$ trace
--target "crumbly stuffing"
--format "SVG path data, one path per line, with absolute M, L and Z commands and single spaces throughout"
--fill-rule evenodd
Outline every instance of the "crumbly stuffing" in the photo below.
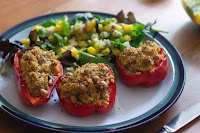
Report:
M 64 98 L 69 100 L 74 103 L 83 104 L 101 105 L 102 106 L 107 107 L 109 103 L 109 94 L 108 90 L 109 88 L 109 84 L 114 81 L 114 76 L 110 74 L 110 73 L 107 67 L 104 66 L 106 65 L 102 63 L 96 64 L 92 63 L 88 63 L 84 65 L 83 66 L 76 69 L 73 74 L 71 73 L 67 73 L 66 75 L 61 78 L 61 81 L 59 85 L 60 93 L 61 98 Z
M 126 72 L 132 75 L 140 75 L 142 71 L 143 72 L 148 71 L 153 72 L 153 69 L 152 69 L 155 64 L 159 64 L 160 60 L 164 59 L 164 56 L 166 56 L 160 53 L 162 47 L 157 44 L 156 42 L 152 41 L 147 41 L 147 42 L 140 46 L 141 47 L 135 48 L 133 47 L 127 48 L 122 52 L 119 55 L 119 60 L 122 67 Z
M 47 52 L 42 50 L 38 47 L 36 46 L 29 50 L 23 51 L 22 49 L 21 54 L 21 56 L 19 62 L 20 67 L 22 71 L 21 75 L 25 81 L 27 85 L 28 92 L 29 92 L 31 96 L 36 97 L 44 96 L 43 95 L 43 93 L 51 86 L 53 81 L 56 77 L 60 71 L 58 64 L 57 56 L 55 54 L 52 50 Z

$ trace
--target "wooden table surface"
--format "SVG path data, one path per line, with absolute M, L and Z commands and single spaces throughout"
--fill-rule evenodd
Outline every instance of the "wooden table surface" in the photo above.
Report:
M 34 17 L 46 14 L 53 12 L 68 11 L 96 11 L 105 12 L 109 13 L 116 14 L 123 9 L 126 13 L 129 11 L 133 11 L 138 21 L 144 23 L 148 22 L 152 22 L 157 18 L 157 23 L 155 28 L 164 30 L 170 32 L 167 34 L 163 34 L 169 41 L 173 43 L 180 53 L 184 61 L 185 66 L 186 70 L 186 82 L 184 90 L 182 94 L 178 100 L 169 110 L 164 113 L 159 117 L 150 122 L 135 128 L 129 129 L 123 132 L 140 133 L 154 133 L 158 131 L 162 126 L 168 122 L 181 111 L 194 104 L 200 101 L 200 90 L 198 82 L 200 81 L 200 28 L 192 22 L 185 12 L 181 4 L 180 0 L 111 0 L 40 0 L 42 1 L 34 0 L 0 0 L 0 34 L 1 34 L 13 26 L 21 22 L 29 19 Z M 0 133 L 35 133 L 52 132 L 45 129 L 38 128 L 20 121 L 0 110 Z M 199 132 L 200 128 L 200 118 L 197 118 L 189 124 L 177 132 L 181 133 L 183 132 L 188 133 L 195 133 Z

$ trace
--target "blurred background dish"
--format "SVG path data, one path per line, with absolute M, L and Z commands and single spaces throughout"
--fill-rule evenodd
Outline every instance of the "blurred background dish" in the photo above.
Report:
M 200 25 L 200 0 L 181 0 L 184 8 L 187 13 L 196 24 Z

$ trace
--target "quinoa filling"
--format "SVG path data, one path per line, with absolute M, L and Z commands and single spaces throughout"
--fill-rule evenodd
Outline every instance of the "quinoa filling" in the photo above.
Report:
M 21 56 L 19 60 L 20 69 L 22 70 L 21 77 L 22 75 L 23 79 L 27 85 L 27 89 L 31 96 L 36 97 L 41 97 L 39 96 L 45 97 L 49 96 L 48 95 L 47 89 L 51 86 L 56 77 L 61 70 L 60 70 L 58 65 L 59 63 L 55 54 L 52 50 L 50 51 L 44 51 L 39 48 L 39 47 L 36 46 L 29 50 L 21 51 Z
M 65 76 L 61 77 L 61 82 L 59 83 L 60 95 L 61 98 L 70 100 L 72 103 L 83 104 L 87 104 L 98 105 L 102 106 L 107 107 L 109 103 L 109 84 L 114 81 L 114 76 L 110 74 L 109 69 L 102 63 L 96 64 L 92 63 L 90 64 L 88 63 L 78 68 L 73 72 L 75 73 L 67 73 Z
M 140 75 L 142 71 L 143 72 L 149 71 L 152 72 L 155 70 L 151 69 L 155 66 L 153 65 L 158 65 L 163 58 L 164 60 L 165 55 L 161 53 L 160 52 L 162 48 L 162 47 L 157 44 L 156 42 L 152 41 L 147 41 L 147 42 L 140 46 L 141 47 L 135 48 L 133 47 L 127 48 L 122 52 L 119 55 L 119 61 L 121 65 L 121 66 L 128 74 L 135 75 Z

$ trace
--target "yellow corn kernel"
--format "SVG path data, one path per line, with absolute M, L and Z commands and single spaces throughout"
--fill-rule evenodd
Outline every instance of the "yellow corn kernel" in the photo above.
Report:
M 125 41 L 131 41 L 131 37 L 129 35 L 125 35 L 124 37 Z
M 86 30 L 88 31 L 92 31 L 94 29 L 96 25 L 96 22 L 93 18 L 86 26 Z
M 21 41 L 22 45 L 26 45 L 24 46 L 28 47 L 30 46 L 30 39 L 25 39 Z
M 63 48 L 61 48 L 60 52 L 63 53 L 67 50 Z
M 58 25 L 61 27 L 62 27 L 62 21 L 59 21 L 55 24 Z
M 121 31 L 122 27 L 123 26 L 117 25 L 115 25 L 115 29 L 119 31 Z
M 94 49 L 95 48 L 97 52 L 100 51 L 101 48 L 100 47 L 99 43 L 97 41 L 94 45 Z
M 200 24 L 200 14 L 198 13 L 194 13 L 195 17 L 195 21 L 199 26 Z
M 61 27 L 58 25 L 56 25 L 54 31 L 56 32 L 61 31 Z
M 64 46 L 64 49 L 67 50 L 71 47 L 69 46 Z
M 33 29 L 33 30 L 37 30 L 37 31 L 43 27 L 39 25 L 36 25 Z
M 129 24 L 131 25 L 125 25 L 123 28 L 124 31 L 126 32 L 130 32 L 132 30 L 133 26 L 134 25 Z
M 120 50 L 116 48 L 112 50 L 113 54 L 116 56 L 118 56 L 120 54 Z
M 101 33 L 103 30 L 103 25 L 102 24 L 98 24 L 98 29 Z
M 61 31 L 62 29 L 63 28 L 59 25 L 56 25 L 54 31 L 57 33 Z
M 110 54 L 110 49 L 108 48 L 105 49 L 100 52 L 103 54 Z
M 84 41 L 80 41 L 78 44 L 78 46 L 82 48 L 85 47 L 86 42 Z
M 97 55 L 97 52 L 95 48 L 93 47 L 89 47 L 88 49 L 88 53 L 93 55 Z
M 104 30 L 107 32 L 111 32 L 112 31 L 112 27 L 113 25 L 114 24 L 110 23 L 104 26 Z
M 51 36 L 48 36 L 48 40 L 51 42 L 55 42 L 55 39 L 53 35 L 49 35 Z
M 76 59 L 78 59 L 79 58 L 78 51 L 77 49 L 73 47 L 71 50 L 71 56 L 75 58 Z

